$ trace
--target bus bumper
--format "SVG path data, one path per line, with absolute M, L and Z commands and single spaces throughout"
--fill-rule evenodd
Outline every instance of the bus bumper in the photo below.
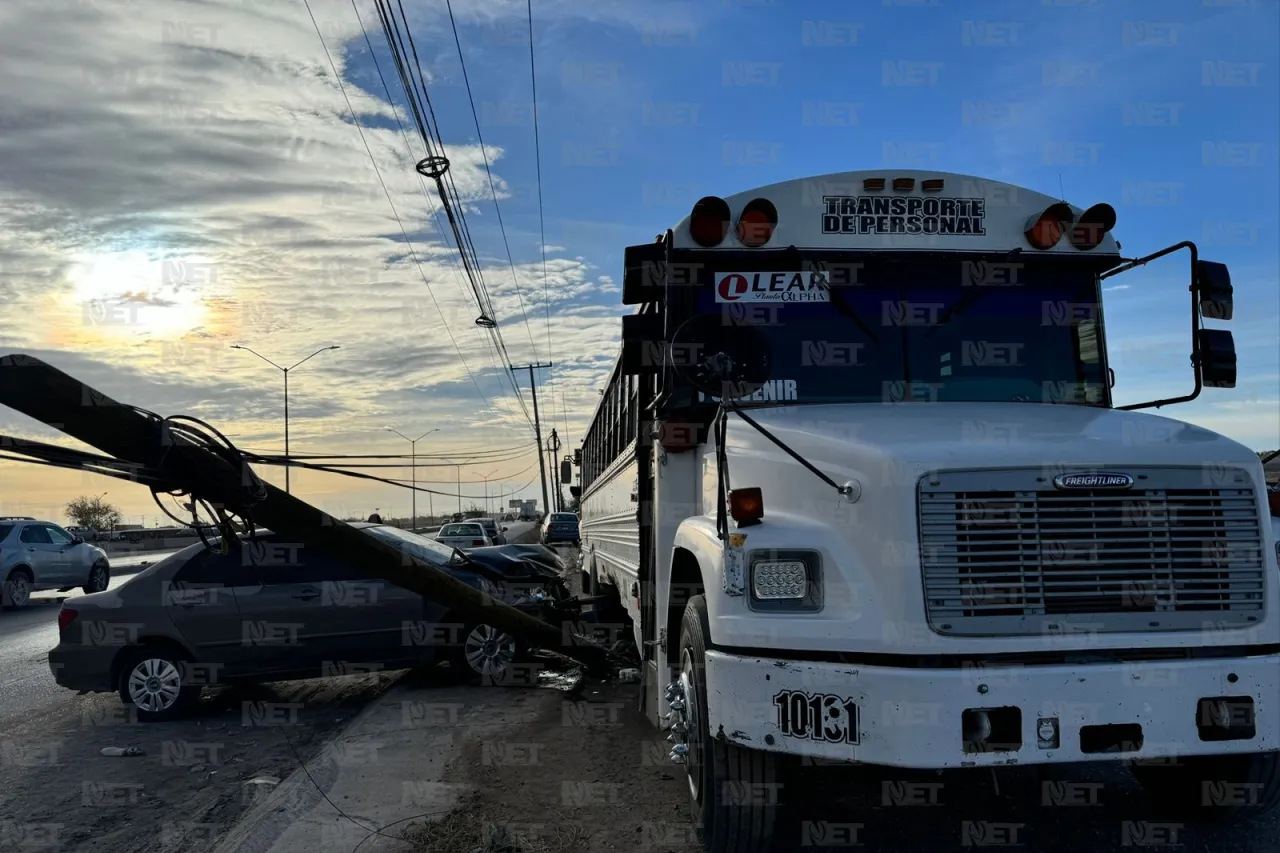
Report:
M 1168 662 L 1033 666 L 1017 668 L 919 669 L 803 662 L 706 651 L 707 717 L 711 734 L 744 747 L 838 762 L 853 761 L 895 767 L 929 769 L 1110 760 L 1154 760 L 1176 756 L 1264 752 L 1280 749 L 1280 655 Z

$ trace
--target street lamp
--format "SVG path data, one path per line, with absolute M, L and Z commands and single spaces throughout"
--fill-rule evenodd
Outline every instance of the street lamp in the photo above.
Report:
M 237 345 L 231 345 L 231 348 L 249 352 L 284 373 L 284 408 L 285 442 L 286 492 L 291 494 L 290 481 L 290 469 L 289 426 L 288 393 L 288 380 L 289 372 L 322 352 L 339 349 L 338 344 L 322 348 L 296 363 L 288 367 L 283 367 L 279 365 L 248 347 Z
M 432 429 L 415 439 L 411 439 L 393 428 L 385 427 L 384 430 L 393 432 L 411 443 L 411 473 L 413 487 L 411 491 L 412 497 L 412 513 L 410 527 L 412 531 L 416 526 L 416 443 L 431 434 L 439 430 L 439 428 Z M 431 515 L 434 515 L 433 506 L 429 492 L 429 504 Z
M 500 469 L 494 469 L 483 476 L 485 492 L 485 510 L 486 516 L 491 515 L 490 508 L 488 487 L 489 477 Z

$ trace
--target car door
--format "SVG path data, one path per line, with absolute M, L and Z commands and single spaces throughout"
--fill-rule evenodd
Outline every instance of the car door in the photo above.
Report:
M 61 585 L 66 572 L 64 559 L 59 550 L 53 543 L 45 526 L 40 524 L 26 524 L 20 532 L 19 540 L 25 552 L 22 559 L 32 569 L 34 576 L 34 583 L 37 588 Z
M 59 549 L 59 555 L 62 566 L 62 583 L 80 585 L 87 583 L 91 567 L 89 548 L 83 544 L 76 544 L 72 534 L 56 525 L 44 525 L 53 545 Z
M 229 677 L 255 674 L 257 661 L 254 648 L 245 642 L 245 629 L 236 594 L 254 592 L 258 587 L 256 576 L 234 552 L 225 555 L 204 549 L 197 552 L 162 585 L 161 599 L 171 623 L 194 654 L 198 663 L 210 665 L 209 677 L 216 681 Z
M 385 581 L 365 574 L 353 566 L 313 548 L 277 542 L 262 543 L 257 553 L 246 549 L 255 572 L 257 587 L 242 594 L 237 590 L 236 598 L 245 624 L 245 640 L 253 645 L 262 671 L 295 674 L 317 677 L 350 671 L 350 665 L 383 662 L 399 648 L 399 622 L 378 606 L 394 600 Z

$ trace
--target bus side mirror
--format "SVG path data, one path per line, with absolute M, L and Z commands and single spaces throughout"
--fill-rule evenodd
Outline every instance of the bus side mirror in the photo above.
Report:
M 1228 268 L 1225 264 L 1209 261 L 1199 260 L 1196 265 L 1194 286 L 1197 294 L 1202 315 L 1206 318 L 1229 321 L 1233 318 L 1233 289 Z
M 1237 360 L 1232 333 L 1224 330 L 1200 329 L 1197 335 L 1197 362 L 1203 385 L 1209 387 L 1234 388 L 1236 384 L 1237 372 Z

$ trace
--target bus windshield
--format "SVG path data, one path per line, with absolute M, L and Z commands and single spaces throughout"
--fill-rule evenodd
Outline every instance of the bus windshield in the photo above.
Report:
M 727 325 L 754 325 L 769 342 L 773 376 L 767 387 L 739 404 L 862 402 L 1034 402 L 1108 405 L 1094 275 L 1087 271 L 1022 265 L 1015 270 L 1003 265 L 1002 281 L 976 281 L 973 264 L 956 262 L 882 263 L 859 270 L 856 283 L 842 283 L 834 276 L 825 301 L 790 303 L 755 301 L 716 301 L 714 288 L 700 295 L 700 311 L 720 314 Z

